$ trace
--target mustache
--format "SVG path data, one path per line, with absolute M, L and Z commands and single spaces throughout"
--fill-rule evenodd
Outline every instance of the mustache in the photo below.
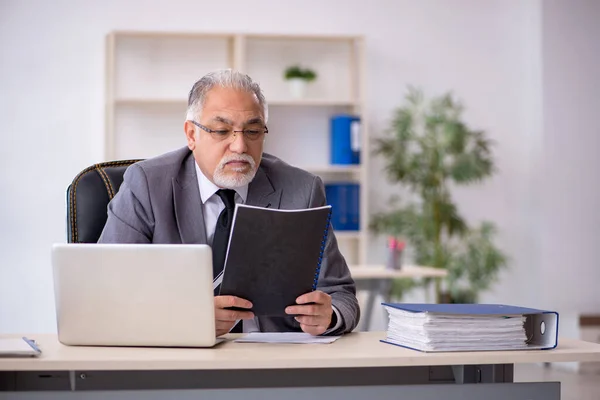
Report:
M 236 155 L 227 155 L 223 157 L 218 166 L 219 169 L 223 169 L 225 165 L 226 164 L 233 161 L 237 161 L 248 162 L 253 170 L 255 167 L 255 162 L 253 158 L 249 155 L 247 154 L 238 154 Z

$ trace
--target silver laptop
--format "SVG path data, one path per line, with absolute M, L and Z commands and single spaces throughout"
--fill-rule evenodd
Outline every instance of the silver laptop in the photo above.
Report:
M 55 244 L 52 249 L 52 260 L 59 342 L 68 345 L 201 347 L 211 347 L 218 342 L 215 335 L 212 259 L 210 246 L 204 245 L 97 244 L 96 244 Z

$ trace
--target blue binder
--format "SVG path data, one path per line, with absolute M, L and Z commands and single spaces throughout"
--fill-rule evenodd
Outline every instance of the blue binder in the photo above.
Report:
M 559 316 L 557 312 L 516 306 L 497 304 L 423 304 L 381 303 L 385 306 L 413 313 L 426 313 L 449 316 L 471 316 L 474 318 L 486 316 L 525 316 L 525 324 L 524 324 L 527 340 L 522 349 L 507 348 L 502 350 L 546 350 L 556 348 L 558 344 L 558 328 Z M 420 351 L 425 350 L 407 346 L 391 341 L 387 338 L 381 342 L 387 343 Z
M 332 117 L 330 125 L 331 133 L 330 140 L 331 164 L 360 164 L 360 118 L 352 115 L 341 114 Z
M 325 188 L 327 201 L 332 207 L 332 215 L 331 222 L 334 230 L 341 231 L 356 231 L 360 229 L 360 185 L 356 183 L 326 183 Z

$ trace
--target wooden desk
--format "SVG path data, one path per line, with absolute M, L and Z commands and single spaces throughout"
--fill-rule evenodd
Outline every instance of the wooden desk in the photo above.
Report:
M 312 398 L 351 399 L 398 398 L 400 393 L 410 399 L 463 399 L 467 398 L 504 399 L 560 399 L 560 382 L 513 383 L 513 364 L 524 363 L 600 361 L 600 345 L 562 338 L 557 349 L 546 351 L 474 352 L 426 354 L 378 342 L 386 335 L 382 332 L 360 332 L 350 334 L 329 345 L 258 344 L 225 342 L 211 349 L 70 347 L 59 344 L 55 335 L 32 335 L 44 353 L 37 359 L 0 359 L 0 391 L 35 391 L 44 390 L 83 391 L 108 390 L 199 389 L 209 396 L 219 392 L 219 398 L 283 398 L 287 400 Z M 240 335 L 227 335 L 232 339 Z
M 442 278 L 447 276 L 447 270 L 432 267 L 414 266 L 404 266 L 399 270 L 391 270 L 379 265 L 361 265 L 359 266 L 349 266 L 350 271 L 358 290 L 364 290 L 368 291 L 367 304 L 362 310 L 361 322 L 358 330 L 365 331 L 369 331 L 373 311 L 375 306 L 375 300 L 378 295 L 382 296 L 385 301 L 389 301 L 389 297 L 392 279 L 407 278 Z

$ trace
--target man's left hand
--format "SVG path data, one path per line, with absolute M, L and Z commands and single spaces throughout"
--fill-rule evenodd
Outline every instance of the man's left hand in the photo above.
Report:
M 301 329 L 305 332 L 316 336 L 324 333 L 330 327 L 333 312 L 331 300 L 331 296 L 321 291 L 313 291 L 300 296 L 295 300 L 298 305 L 286 307 L 286 314 L 295 315 L 296 320 L 300 323 Z

